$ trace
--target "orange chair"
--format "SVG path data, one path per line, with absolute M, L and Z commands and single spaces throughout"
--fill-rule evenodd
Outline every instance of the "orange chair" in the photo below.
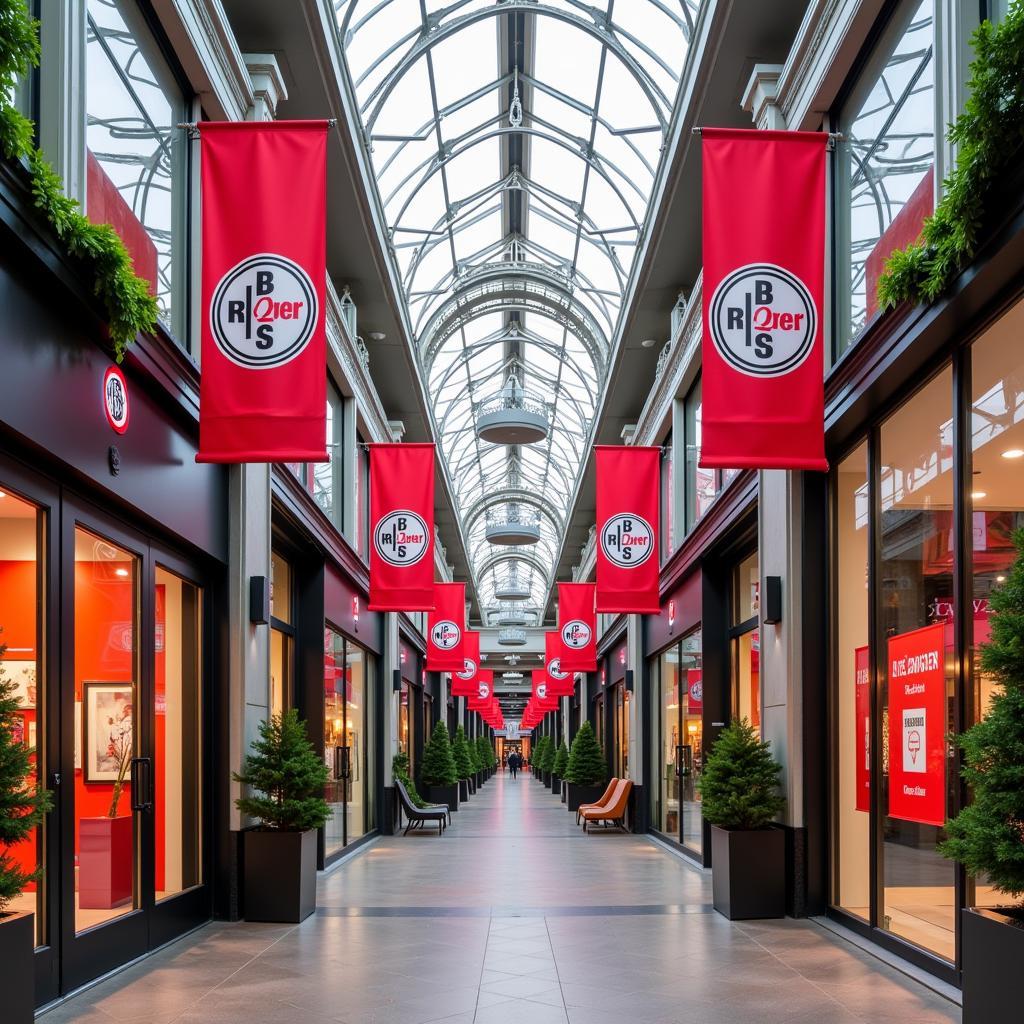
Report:
M 625 818 L 629 798 L 633 784 L 631 780 L 624 779 L 619 782 L 612 800 L 602 806 L 589 808 L 583 812 L 583 830 L 587 832 L 587 824 L 599 821 L 606 823 L 605 828 L 610 827 L 609 823 L 616 825 L 621 831 L 626 831 L 625 824 Z
M 577 811 L 577 825 L 580 825 L 580 816 L 583 810 L 598 807 L 608 803 L 611 799 L 619 780 L 618 778 L 613 777 L 610 781 L 605 791 L 596 803 L 581 804 Z

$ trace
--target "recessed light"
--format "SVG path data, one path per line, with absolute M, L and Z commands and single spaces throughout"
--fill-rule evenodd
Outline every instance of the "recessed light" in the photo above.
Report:
M 1024 457 L 1024 449 L 1014 448 L 1005 450 L 1001 453 L 1003 458 L 1010 459 L 1016 459 Z
M 129 575 L 129 571 L 124 568 L 116 568 L 115 571 L 115 575 L 122 577 L 126 577 Z
M 386 339 L 387 335 L 383 332 L 378 331 L 374 331 L 369 333 L 370 339 L 376 342 L 380 342 Z
M 971 492 L 971 498 L 975 500 L 979 500 L 984 498 L 987 496 L 987 492 L 978 490 Z
M 6 493 L 1 491 L 0 492 L 0 499 L 2 499 L 6 497 Z
M 1003 575 L 998 575 L 996 578 L 996 582 L 1001 583 L 1005 582 L 1007 576 Z
M 656 339 L 650 338 L 645 338 L 640 343 L 643 348 L 649 348 L 653 347 L 657 344 Z

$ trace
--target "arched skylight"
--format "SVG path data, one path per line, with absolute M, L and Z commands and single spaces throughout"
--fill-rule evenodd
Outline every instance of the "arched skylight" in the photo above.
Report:
M 608 356 L 666 138 L 700 0 L 336 0 L 348 73 L 353 83 L 433 410 L 439 443 L 451 473 L 482 610 L 498 605 L 494 589 L 511 574 L 530 587 L 530 602 L 543 608 L 577 479 L 585 461 L 600 388 L 605 384 Z M 474 430 L 474 406 L 500 390 L 510 374 L 552 408 L 552 428 L 544 442 L 500 447 L 480 440 Z M 512 501 L 540 516 L 540 541 L 526 548 L 501 548 L 485 540 L 486 514 Z

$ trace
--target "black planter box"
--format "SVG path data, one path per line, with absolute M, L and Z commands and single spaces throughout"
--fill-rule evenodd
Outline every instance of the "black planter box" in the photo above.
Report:
M 0 1000 L 5 1024 L 32 1024 L 34 1018 L 35 980 L 34 949 L 35 945 L 34 913 L 13 913 L 0 916 Z
M 552 792 L 558 796 L 561 792 L 561 779 L 556 776 L 552 773 L 551 778 L 550 787 Z
M 1018 908 L 974 909 L 962 909 L 962 937 L 963 981 L 962 1000 L 963 1024 L 987 1024 L 1018 1019 L 1020 1012 L 1020 979 L 1017 973 L 1024 964 L 1024 912 Z
M 458 793 L 460 802 L 464 802 L 468 801 L 471 793 L 471 785 L 469 779 L 463 779 L 458 781 Z
M 433 786 L 429 785 L 424 787 L 426 792 L 425 799 L 429 804 L 446 804 L 451 812 L 456 812 L 459 808 L 460 785 L 456 784 L 448 786 Z
M 717 911 L 732 920 L 763 918 L 781 918 L 785 916 L 785 835 L 782 829 L 771 828 L 747 831 L 725 829 L 711 826 L 713 905 Z
M 312 914 L 316 907 L 316 872 L 317 830 L 298 832 L 250 830 L 244 833 L 244 916 L 248 921 L 299 923 Z
M 602 797 L 607 787 L 603 784 L 585 786 L 567 782 L 566 786 L 567 792 L 567 809 L 571 812 L 577 811 L 582 804 L 595 803 Z
M 560 789 L 561 803 L 567 803 L 567 793 L 568 783 L 563 779 L 561 782 Z

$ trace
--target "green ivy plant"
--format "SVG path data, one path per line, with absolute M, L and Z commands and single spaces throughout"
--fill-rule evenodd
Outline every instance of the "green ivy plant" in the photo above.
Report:
M 156 326 L 158 309 L 148 282 L 135 274 L 133 260 L 123 242 L 109 224 L 94 224 L 81 212 L 77 201 L 67 196 L 62 182 L 34 143 L 34 125 L 14 106 L 13 99 L 18 81 L 39 64 L 39 22 L 30 16 L 24 0 L 0 0 L 0 150 L 6 159 L 27 161 L 34 201 L 70 254 L 81 261 L 92 276 L 94 291 L 106 310 L 111 340 L 118 363 L 139 332 L 152 332 Z
M 1017 161 L 1024 141 L 1024 0 L 1013 0 L 1005 19 L 997 26 L 986 20 L 975 30 L 971 41 L 975 56 L 970 66 L 969 95 L 963 112 L 949 128 L 946 136 L 958 151 L 956 167 L 943 182 L 943 195 L 933 215 L 925 220 L 920 240 L 890 255 L 878 284 L 879 305 L 885 308 L 906 301 L 931 302 L 946 291 L 955 276 L 975 255 L 990 193 L 995 182 Z

